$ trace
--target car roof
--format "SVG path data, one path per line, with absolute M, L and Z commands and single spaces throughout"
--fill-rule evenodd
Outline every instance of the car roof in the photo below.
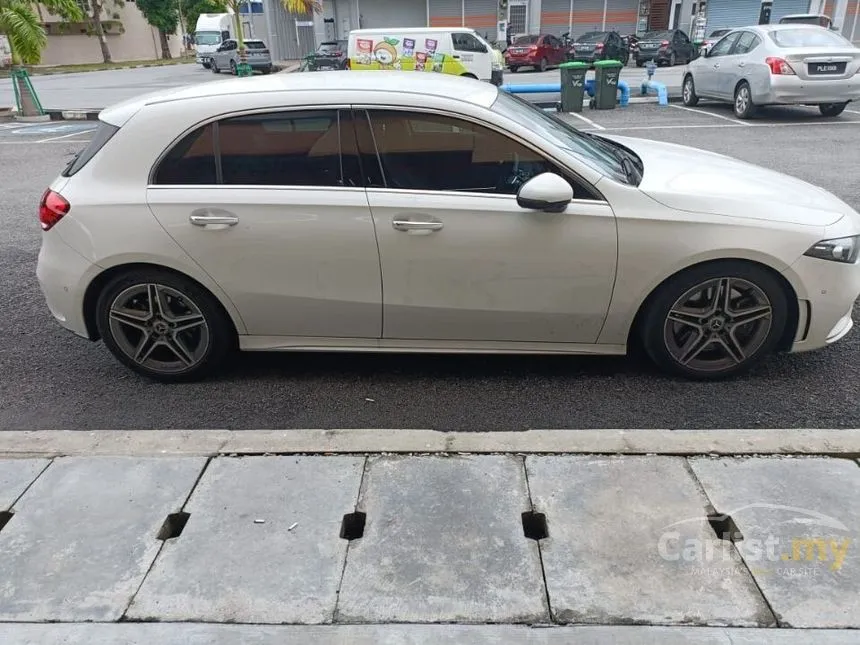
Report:
M 791 23 L 789 24 L 777 24 L 757 25 L 753 27 L 744 27 L 744 29 L 756 29 L 760 31 L 768 32 L 803 29 L 812 30 L 821 30 L 825 28 L 817 25 L 798 23 Z
M 466 27 L 451 27 L 399 28 L 373 28 L 355 29 L 350 31 L 350 35 L 355 34 L 359 35 L 366 34 L 379 34 L 377 33 L 394 34 L 429 33 L 471 32 L 475 33 L 474 29 Z
M 339 91 L 359 91 L 369 95 L 380 94 L 431 96 L 456 99 L 489 108 L 497 98 L 499 90 L 491 84 L 448 74 L 421 74 L 383 70 L 362 71 L 337 71 L 321 73 L 283 73 L 247 78 L 237 78 L 163 90 L 124 101 L 107 108 L 99 114 L 100 119 L 119 127 L 145 106 L 161 103 L 240 94 L 287 92 L 292 91 L 314 91 L 335 93 Z

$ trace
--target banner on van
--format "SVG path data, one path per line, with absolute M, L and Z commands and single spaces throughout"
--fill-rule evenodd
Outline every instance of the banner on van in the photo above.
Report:
M 378 41 L 366 38 L 356 39 L 356 57 L 349 62 L 352 70 L 371 70 L 388 69 L 395 70 L 445 73 L 459 75 L 467 72 L 466 67 L 459 61 L 437 50 L 439 44 L 438 40 L 430 38 L 401 38 L 386 36 Z

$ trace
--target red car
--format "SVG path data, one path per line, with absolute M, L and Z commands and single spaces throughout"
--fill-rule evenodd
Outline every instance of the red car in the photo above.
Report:
M 567 49 L 559 38 L 549 34 L 525 35 L 515 38 L 505 53 L 506 64 L 513 74 L 523 67 L 531 67 L 540 71 L 545 71 L 548 67 L 559 65 L 567 60 Z

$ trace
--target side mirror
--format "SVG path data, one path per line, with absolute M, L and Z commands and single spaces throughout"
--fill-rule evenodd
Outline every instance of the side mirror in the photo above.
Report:
M 546 172 L 531 178 L 521 186 L 517 194 L 517 202 L 520 207 L 527 209 L 558 213 L 564 211 L 573 198 L 573 190 L 569 183 L 557 174 Z

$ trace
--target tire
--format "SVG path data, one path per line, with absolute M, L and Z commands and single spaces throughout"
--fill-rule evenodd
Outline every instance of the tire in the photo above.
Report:
M 822 116 L 827 117 L 835 117 L 841 115 L 846 108 L 848 104 L 847 102 L 840 103 L 820 104 L 818 107 Z
M 474 74 L 470 73 L 464 73 L 460 75 L 463 77 L 470 78 L 476 80 L 477 80 L 477 78 Z
M 682 91 L 683 105 L 690 107 L 694 107 L 698 105 L 699 99 L 695 91 L 695 84 L 692 74 L 687 74 L 684 79 Z
M 220 74 L 220 71 L 217 66 L 215 62 L 213 61 L 210 65 L 210 70 L 215 74 Z
M 272 66 L 268 66 L 268 67 L 262 69 L 261 72 L 263 75 L 267 75 L 272 73 L 273 69 Z
M 547 70 L 548 66 L 548 62 L 546 58 L 542 58 L 540 61 L 538 68 L 538 71 L 543 72 Z
M 736 88 L 734 97 L 733 108 L 736 117 L 740 119 L 748 119 L 753 117 L 756 112 L 756 107 L 752 99 L 751 90 L 749 85 L 746 81 L 742 81 Z
M 202 67 L 205 69 L 210 69 L 211 66 L 210 63 L 201 63 Z
M 230 63 L 230 73 L 235 76 L 237 75 L 237 67 L 235 61 L 231 60 Z
M 669 67 L 673 67 L 677 65 L 677 58 L 675 53 L 673 52 L 670 56 L 668 62 Z
M 636 67 L 641 68 L 644 66 L 644 61 L 637 59 L 636 62 Z
M 739 260 L 721 260 L 690 268 L 668 279 L 649 298 L 639 328 L 639 337 L 648 356 L 663 370 L 697 380 L 713 380 L 734 376 L 749 370 L 774 351 L 783 336 L 788 315 L 788 297 L 777 277 L 764 268 Z M 731 307 L 724 307 L 727 285 Z M 746 315 L 747 321 L 735 322 L 739 317 Z
M 511 73 L 516 73 L 518 72 L 520 68 L 517 66 L 512 66 L 509 68 Z
M 115 277 L 103 289 L 96 303 L 96 322 L 103 342 L 119 361 L 138 373 L 157 381 L 174 382 L 197 380 L 215 371 L 236 347 L 237 337 L 231 322 L 216 299 L 204 289 L 189 279 L 165 270 L 153 268 L 133 270 Z M 188 329 L 178 329 L 182 317 Z

